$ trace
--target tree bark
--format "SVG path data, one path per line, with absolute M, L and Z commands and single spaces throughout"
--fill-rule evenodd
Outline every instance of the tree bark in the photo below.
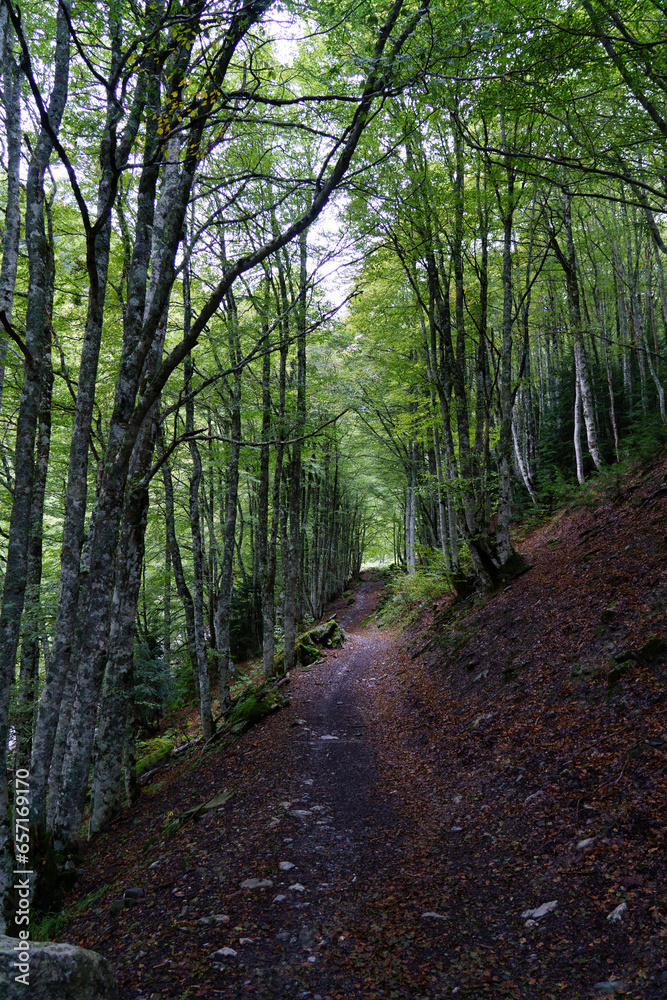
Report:
M 71 706 L 61 706 L 70 668 L 81 577 L 81 554 L 84 543 L 88 484 L 88 458 L 99 356 L 101 344 L 111 241 L 111 206 L 120 170 L 127 161 L 140 124 L 146 96 L 146 79 L 155 69 L 154 61 L 148 60 L 137 86 L 133 106 L 120 142 L 116 142 L 117 106 L 114 93 L 108 92 L 104 137 L 100 149 L 100 178 L 97 195 L 97 224 L 88 234 L 87 261 L 89 280 L 87 315 L 80 361 L 74 417 L 70 443 L 63 535 L 61 549 L 59 595 L 53 641 L 36 723 L 31 770 L 31 824 L 39 828 L 47 822 L 47 791 L 57 801 L 60 764 L 56 765 L 50 778 L 56 735 Z M 120 24 L 110 11 L 109 20 L 112 54 L 110 70 L 113 75 L 120 60 Z
M 194 617 L 194 606 L 191 593 L 186 581 L 176 531 L 175 520 L 173 483 L 171 471 L 167 460 L 162 464 L 162 470 L 165 501 L 165 520 L 166 542 L 171 564 L 173 566 L 176 588 L 184 610 L 186 629 L 186 640 L 190 667 L 193 672 L 197 705 L 200 705 L 199 682 L 196 661 L 196 651 Z M 158 429 L 158 443 L 161 451 L 164 455 L 165 445 L 162 436 L 161 429 Z
M 19 680 L 15 720 L 16 740 L 16 768 L 30 769 L 34 720 L 38 693 L 40 648 L 43 625 L 41 594 L 43 551 L 43 523 L 44 505 L 51 439 L 51 413 L 53 374 L 51 358 L 52 322 L 55 272 L 52 229 L 49 206 L 47 204 L 48 232 L 48 257 L 45 296 L 45 326 L 43 355 L 40 361 L 41 371 L 41 384 L 34 472 L 32 491 L 26 583 L 26 596 L 22 622 L 23 637 L 21 646 Z
M 0 266 L 0 317 L 4 316 L 5 322 L 11 323 L 19 253 L 20 223 L 20 157 L 21 135 L 21 104 L 20 100 L 22 75 L 13 53 L 14 34 L 5 4 L 0 9 L 0 70 L 2 77 L 2 99 L 5 115 L 6 144 L 7 160 L 5 222 L 2 246 L 2 262 Z M 7 334 L 3 328 L 0 332 L 0 409 L 2 404 L 4 385 L 6 352 L 8 341 Z
M 192 467 L 189 484 L 189 510 L 192 541 L 193 575 L 194 649 L 198 684 L 200 717 L 204 739 L 209 739 L 213 733 L 213 723 L 206 647 L 204 605 L 204 585 L 203 570 L 204 558 L 199 497 L 202 480 L 202 464 L 198 446 L 195 440 L 191 439 L 189 445 Z M 186 433 L 194 432 L 194 401 L 190 397 L 186 404 Z M 188 357 L 185 368 L 185 392 L 186 396 L 191 392 L 192 362 Z
M 599 450 L 595 420 L 593 398 L 585 349 L 575 246 L 573 236 L 571 217 L 571 202 L 569 192 L 565 187 L 563 215 L 567 246 L 567 255 L 563 252 L 553 231 L 551 233 L 551 244 L 565 273 L 571 330 L 574 343 L 574 351 L 575 369 L 589 452 L 597 469 L 600 470 L 605 466 Z
M 297 317 L 297 411 L 289 474 L 288 502 L 289 506 L 289 543 L 285 584 L 284 645 L 284 663 L 286 672 L 292 670 L 296 662 L 297 607 L 298 603 L 297 593 L 301 545 L 301 456 L 302 448 L 300 438 L 304 431 L 305 423 L 306 346 L 305 342 L 306 322 L 307 267 L 307 240 L 305 231 L 299 236 L 300 268 Z
M 25 342 L 27 354 L 16 431 L 14 463 L 14 489 L 0 618 L 0 897 L 6 912 L 0 912 L 0 932 L 4 932 L 12 880 L 12 855 L 8 790 L 6 777 L 10 686 L 13 679 L 26 586 L 34 475 L 34 452 L 42 387 L 42 366 L 48 327 L 49 248 L 44 221 L 44 177 L 53 147 L 47 129 L 42 126 L 27 170 L 25 224 L 29 271 Z M 69 68 L 69 36 L 64 3 L 58 8 L 53 83 L 47 114 L 51 131 L 58 132 L 67 99 Z
M 235 367 L 232 378 L 229 425 L 231 442 L 227 469 L 224 508 L 224 523 L 221 580 L 216 610 L 216 628 L 218 663 L 218 695 L 220 711 L 224 713 L 229 709 L 231 702 L 229 684 L 231 661 L 230 636 L 230 617 L 234 580 L 233 567 L 237 516 L 241 428 L 241 371 Z M 228 317 L 230 362 L 236 366 L 240 360 L 236 308 L 230 296 Z

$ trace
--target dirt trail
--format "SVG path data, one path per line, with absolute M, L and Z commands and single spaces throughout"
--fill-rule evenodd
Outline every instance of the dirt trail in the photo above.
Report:
M 413 825 L 395 811 L 379 765 L 379 748 L 373 737 L 373 689 L 379 677 L 386 677 L 386 664 L 396 642 L 394 635 L 362 622 L 373 612 L 382 584 L 363 582 L 353 606 L 333 605 L 348 636 L 345 645 L 294 678 L 289 688 L 290 706 L 242 736 L 232 750 L 204 758 L 185 788 L 168 778 L 147 791 L 137 807 L 97 841 L 84 870 L 79 891 L 81 897 L 100 885 L 103 876 L 115 886 L 102 900 L 110 904 L 131 884 L 146 890 L 137 906 L 114 915 L 102 904 L 92 925 L 86 915 L 72 926 L 78 941 L 107 955 L 118 972 L 121 1000 L 148 996 L 169 998 L 223 996 L 228 998 L 319 997 L 323 1000 L 390 995 L 372 988 L 377 978 L 361 948 L 359 938 L 379 916 Z M 145 838 L 167 804 L 174 815 L 219 791 L 223 785 L 235 791 L 235 799 L 223 810 L 183 829 L 175 840 L 153 847 L 144 861 L 137 849 L 137 826 Z M 271 887 L 241 888 L 241 882 L 252 878 L 271 881 Z M 418 995 L 403 989 L 399 995 L 411 998 Z M 127 865 L 134 850 L 139 863 Z M 215 954 L 225 947 L 237 954 Z M 111 842 L 118 844 L 115 864 Z M 99 865 L 111 853 L 105 871 Z

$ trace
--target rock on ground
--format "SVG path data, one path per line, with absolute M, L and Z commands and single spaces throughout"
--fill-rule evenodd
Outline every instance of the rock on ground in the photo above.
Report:
M 117 995 L 114 974 L 108 961 L 96 953 L 70 944 L 47 942 L 21 942 L 16 938 L 0 936 L 0 996 L 5 1000 L 61 1000 L 117 1000 Z

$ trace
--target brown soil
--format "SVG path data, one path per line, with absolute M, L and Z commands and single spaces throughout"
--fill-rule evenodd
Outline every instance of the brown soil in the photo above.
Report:
M 524 1000 L 580 999 L 606 995 L 595 983 L 623 981 L 624 995 L 651 1000 L 667 996 L 667 904 L 664 893 L 667 790 L 665 716 L 667 672 L 664 655 L 637 655 L 648 638 L 667 635 L 666 465 L 664 461 L 531 535 L 520 547 L 534 567 L 497 596 L 426 606 L 406 634 L 363 623 L 376 605 L 383 584 L 368 577 L 351 607 L 333 606 L 349 636 L 344 648 L 291 678 L 290 705 L 226 746 L 191 750 L 186 761 L 165 767 L 136 806 L 89 846 L 73 902 L 106 885 L 106 892 L 70 923 L 62 937 L 104 953 L 117 969 L 120 998 L 297 997 L 349 1000 L 512 997 Z M 227 788 L 235 793 L 229 804 L 163 840 L 166 821 Z M 112 914 L 111 904 L 133 885 L 146 891 L 134 906 Z M 528 927 L 523 912 L 557 900 L 557 908 Z M 271 879 L 269 888 L 241 889 L 243 879 Z M 622 901 L 628 906 L 620 922 L 606 916 Z M 611 657 L 632 653 L 616 677 Z M 213 925 L 198 922 L 217 913 L 230 919 Z M 224 946 L 237 954 L 213 957 Z

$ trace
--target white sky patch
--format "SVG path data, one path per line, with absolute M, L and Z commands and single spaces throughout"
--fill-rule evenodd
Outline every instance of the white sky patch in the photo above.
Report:
M 299 45 L 308 34 L 308 27 L 302 20 L 293 18 L 288 12 L 278 8 L 278 15 L 271 18 L 263 23 L 273 42 L 273 51 L 275 56 L 282 65 L 287 66 L 293 62 L 297 54 Z
M 355 288 L 357 270 L 356 265 L 359 253 L 358 247 L 351 237 L 346 236 L 340 201 L 340 194 L 337 202 L 330 202 L 325 208 L 312 226 L 309 234 L 310 260 L 309 264 L 313 271 L 314 280 L 321 285 L 328 300 L 334 307 L 339 307 Z M 346 306 L 339 315 L 345 315 Z

